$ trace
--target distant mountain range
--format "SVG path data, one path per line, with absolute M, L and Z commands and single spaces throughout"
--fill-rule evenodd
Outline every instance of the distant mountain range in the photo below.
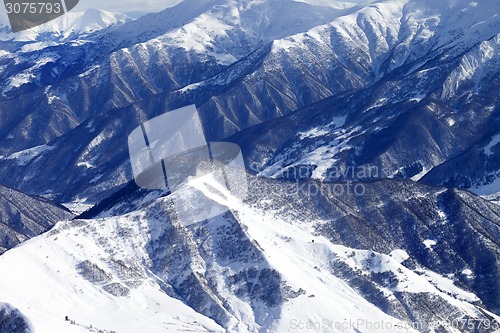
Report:
M 124 185 L 131 177 L 126 151 L 119 149 L 128 134 L 140 121 L 193 102 L 199 106 L 210 139 L 224 138 L 246 128 L 261 124 L 257 131 L 265 131 L 266 122 L 299 110 L 303 133 L 325 127 L 326 137 L 320 133 L 304 140 L 294 146 L 293 137 L 279 142 L 283 137 L 260 139 L 273 143 L 257 156 L 266 175 L 273 175 L 273 166 L 279 170 L 303 164 L 315 169 L 322 160 L 336 161 L 335 168 L 370 166 L 379 168 L 381 177 L 421 178 L 430 171 L 424 182 L 471 188 L 494 183 L 498 175 L 498 144 L 471 162 L 471 174 L 460 173 L 466 179 L 440 177 L 432 182 L 431 170 L 459 157 L 476 145 L 488 146 L 498 131 L 497 106 L 499 19 L 495 16 L 497 1 L 483 1 L 476 6 L 468 2 L 445 3 L 394 1 L 346 6 L 342 1 L 327 7 L 291 1 L 283 8 L 281 1 L 221 3 L 188 0 L 159 14 L 151 14 L 127 24 L 100 31 L 82 39 L 35 51 L 19 51 L 2 57 L 0 89 L 3 93 L 0 111 L 5 125 L 0 129 L 2 166 L 13 171 L 3 183 L 34 194 L 53 194 L 58 201 L 109 193 Z M 59 149 L 46 149 L 25 166 L 7 155 L 41 145 Z M 321 116 L 302 122 L 311 109 L 318 109 Z M 346 116 L 345 123 L 333 132 L 338 120 Z M 39 172 L 49 176 L 32 178 Z M 301 11 L 306 11 L 310 14 L 302 19 Z M 319 169 L 314 176 L 324 178 Z M 485 195 L 498 191 L 495 186 Z
M 37 46 L 37 48 L 47 47 L 51 42 L 60 42 L 78 38 L 88 34 L 113 25 L 122 24 L 133 19 L 121 13 L 114 13 L 93 8 L 85 11 L 71 11 L 60 17 L 54 20 L 44 24 L 19 33 L 12 33 L 9 24 L 8 18 L 3 10 L 0 13 L 0 36 L 3 48 L 7 41 L 25 42 L 29 43 L 36 42 L 45 42 L 49 44 L 42 44 Z

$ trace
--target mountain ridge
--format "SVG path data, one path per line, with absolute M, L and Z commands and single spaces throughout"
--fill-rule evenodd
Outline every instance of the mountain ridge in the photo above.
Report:
M 0 233 L 2 236 L 0 240 L 0 255 L 8 250 L 29 239 L 45 232 L 58 222 L 64 220 L 71 219 L 72 215 L 66 208 L 54 204 L 43 198 L 37 198 L 27 195 L 6 187 L 0 185 Z
M 376 105 L 379 110 L 385 104 L 408 99 L 420 102 L 427 94 L 440 94 L 432 97 L 439 101 L 443 92 L 436 78 L 441 77 L 443 87 L 454 86 L 447 81 L 447 70 L 452 73 L 450 77 L 460 77 L 460 73 L 469 70 L 459 63 L 476 52 L 474 47 L 465 56 L 461 56 L 462 49 L 475 41 L 485 45 L 481 40 L 485 34 L 493 34 L 499 22 L 495 20 L 472 27 L 471 31 L 454 40 L 447 30 L 433 37 L 428 30 L 436 24 L 436 19 L 413 19 L 396 40 L 391 41 L 398 46 L 391 48 L 383 38 L 373 38 L 366 44 L 368 34 L 358 24 L 370 31 L 377 31 L 376 19 L 390 8 L 395 16 L 404 4 L 417 5 L 410 1 L 395 1 L 396 7 L 391 8 L 392 1 L 387 1 L 363 7 L 353 14 L 341 16 L 336 23 L 312 29 L 310 33 L 295 35 L 271 44 L 271 50 L 245 65 L 245 57 L 229 66 L 218 63 L 217 56 L 190 51 L 177 47 L 168 52 L 164 51 L 162 41 L 154 40 L 112 53 L 108 60 L 81 74 L 80 60 L 74 65 L 77 69 L 74 75 L 60 81 L 53 77 L 55 84 L 9 101 L 2 102 L 2 109 L 15 108 L 14 104 L 23 106 L 29 113 L 24 115 L 21 122 L 11 115 L 4 115 L 9 120 L 0 135 L 5 138 L 18 137 L 15 143 L 1 149 L 19 150 L 52 141 L 51 146 L 65 139 L 59 133 L 77 134 L 71 131 L 86 120 L 90 124 L 110 118 L 102 114 L 121 111 L 124 117 L 145 120 L 170 109 L 197 102 L 210 140 L 222 139 L 243 129 L 292 112 L 330 97 L 352 91 L 366 91 L 358 94 L 367 99 L 368 109 Z M 420 162 L 413 156 L 407 156 L 398 168 L 411 168 L 412 163 L 420 163 L 417 169 L 431 169 L 455 154 L 431 151 L 426 161 Z M 36 136 L 36 143 L 23 138 L 22 131 L 28 130 L 34 112 L 42 114 L 48 130 Z M 436 43 L 429 42 L 432 38 L 450 40 L 455 43 L 451 51 L 425 55 Z M 485 18 L 480 6 L 495 6 L 495 2 L 485 2 L 475 7 L 458 1 L 453 10 L 459 12 L 475 10 L 478 18 Z M 132 22 L 134 28 L 147 20 L 154 22 L 185 7 L 181 6 Z M 101 142 L 107 145 L 106 133 L 95 134 L 87 130 L 88 143 Z M 410 48 L 415 38 L 426 47 L 417 50 L 426 56 L 422 59 Z M 452 111 L 441 108 L 438 112 L 432 103 L 427 107 L 438 113 L 436 121 L 441 124 L 441 118 Z M 99 127 L 107 129 L 108 133 L 120 132 L 125 129 L 102 123 Z M 126 163 L 119 166 L 119 179 L 130 176 Z M 379 168 L 387 170 L 383 176 L 391 176 L 399 171 L 382 163 Z M 54 160 L 54 150 L 47 150 L 37 159 Z M 498 54 L 484 58 L 485 67 L 493 64 Z M 85 155 L 76 156 L 71 152 L 77 163 L 87 163 Z M 383 96 L 383 91 L 389 91 L 390 95 L 375 102 L 372 96 Z M 331 64 L 319 62 L 314 59 L 336 59 Z M 406 83 L 400 88 L 390 81 L 396 79 Z M 445 121 L 459 123 L 453 113 Z M 378 119 L 384 115 L 356 113 Z M 110 35 L 127 28 L 126 26 L 114 28 Z M 21 174 L 38 166 L 35 162 L 32 167 L 22 168 Z M 172 71 L 170 63 L 184 63 Z M 420 33 L 412 26 L 423 22 Z M 352 106 L 346 104 L 344 113 L 352 112 Z M 381 80 L 376 77 L 384 71 L 389 71 Z M 103 31 L 97 34 L 102 41 L 107 32 Z M 479 30 L 479 35 L 470 40 L 464 36 L 474 35 Z M 33 106 L 27 100 L 44 101 Z M 81 167 L 73 166 L 74 171 L 81 175 Z M 453 82 L 468 82 L 466 77 Z M 460 21 L 450 18 L 452 26 Z M 477 77 L 483 83 L 490 75 L 486 77 Z M 376 63 L 372 62 L 375 55 L 380 58 Z M 477 70 L 483 76 L 490 72 Z M 498 37 L 488 42 L 493 46 Z M 15 165 L 7 164 L 13 170 L 18 169 Z M 429 11 L 437 11 L 435 3 Z M 485 114 L 493 114 L 494 110 L 486 110 Z M 42 184 L 45 190 L 53 185 Z M 398 37 L 394 26 L 392 35 Z M 439 154 L 443 156 L 437 159 L 432 156 Z M 468 44 L 460 47 L 464 39 Z M 415 31 L 406 32 L 411 26 Z M 100 175 L 95 173 L 89 180 Z M 427 27 L 427 22 L 435 22 Z M 67 159 L 60 154 L 59 159 Z M 204 29 L 196 28 L 198 33 Z
M 391 328 L 350 327 L 356 332 L 492 332 L 499 327 L 477 327 L 481 323 L 499 324 L 500 207 L 474 194 L 494 194 L 499 177 L 500 17 L 500 2 L 492 0 L 465 1 L 393 0 L 345 3 L 319 1 L 187 0 L 172 8 L 49 47 L 0 55 L 0 169 L 0 183 L 72 208 L 75 213 L 91 208 L 74 219 L 66 217 L 51 230 L 0 255 L 0 300 L 17 307 L 40 332 L 214 331 L 257 332 L 303 330 L 308 324 L 327 323 L 327 329 L 339 330 L 334 324 L 391 322 Z M 195 103 L 207 142 L 224 141 L 238 144 L 246 161 L 248 197 L 238 199 L 210 177 L 193 178 L 191 183 L 172 192 L 139 189 L 133 179 L 126 141 L 131 131 L 163 113 Z M 180 219 L 176 208 L 179 203 L 196 211 L 201 193 L 228 211 L 198 224 Z M 465 321 L 477 324 L 474 328 L 456 326 Z
M 44 332 L 57 327 L 69 332 L 79 331 L 63 321 L 65 315 L 79 323 L 109 330 L 129 332 L 125 327 L 155 311 L 157 318 L 173 318 L 177 309 L 187 312 L 180 316 L 202 331 L 201 324 L 213 331 L 237 330 L 242 332 L 275 331 L 290 329 L 291 320 L 328 320 L 342 322 L 366 316 L 366 320 L 378 322 L 382 319 L 395 324 L 389 331 L 400 332 L 413 328 L 397 329 L 396 322 L 408 326 L 411 322 L 431 325 L 414 331 L 425 331 L 432 326 L 446 332 L 453 331 L 452 321 L 467 316 L 496 320 L 500 319 L 483 307 L 495 310 L 495 272 L 486 270 L 497 268 L 487 257 L 470 257 L 467 253 L 490 255 L 498 261 L 499 207 L 464 192 L 437 188 L 431 191 L 425 186 L 408 181 L 385 180 L 366 185 L 366 196 L 332 195 L 327 184 L 312 182 L 323 189 L 308 196 L 284 196 L 298 184 L 249 176 L 250 195 L 243 203 L 228 193 L 211 192 L 219 200 L 223 200 L 232 211 L 204 222 L 187 226 L 175 218 L 175 207 L 170 196 L 154 199 L 140 209 L 124 215 L 59 223 L 53 230 L 1 256 L 0 267 L 12 267 L 11 260 L 24 261 L 35 254 L 30 270 L 36 270 L 37 282 L 22 272 L 24 264 L 0 278 L 0 287 L 6 301 L 13 302 L 30 319 L 37 330 Z M 103 304 L 100 317 L 77 303 L 83 293 Z M 146 321 L 151 332 L 180 329 L 178 319 L 161 323 L 156 320 Z M 141 304 L 133 314 L 116 322 L 117 313 L 106 309 L 132 304 Z M 10 286 L 22 275 L 30 297 L 20 297 Z M 40 283 L 49 286 L 48 292 L 58 289 L 57 299 L 29 292 Z M 476 241 L 450 237 L 450 228 L 473 232 Z M 386 221 L 377 213 L 385 210 L 384 206 L 395 210 L 394 220 Z M 51 316 L 42 315 L 31 303 L 43 300 Z M 483 305 L 470 288 L 489 291 L 480 295 L 489 305 Z M 189 188 L 181 188 L 175 195 L 189 201 Z M 329 294 L 343 305 L 333 312 Z M 186 305 L 198 312 L 195 323 L 188 315 Z M 173 308 L 163 307 L 176 299 L 183 301 Z M 43 258 L 48 248 L 57 248 L 48 258 Z M 60 282 L 58 270 L 65 276 L 65 283 Z M 378 330 L 358 327 L 369 333 Z M 220 327 L 206 321 L 211 317 Z M 155 301 L 146 301 L 144 294 Z M 380 242 L 380 236 L 390 243 Z
M 66 42 L 73 39 L 77 39 L 89 34 L 116 24 L 120 25 L 132 19 L 123 14 L 110 12 L 94 8 L 90 8 L 84 11 L 72 11 L 52 21 L 19 33 L 13 33 L 10 31 L 8 18 L 0 14 L 0 37 L 3 42 L 9 41 L 16 42 L 28 49 L 25 43 L 29 45 L 35 42 L 32 48 L 39 48 L 48 47 L 41 42 L 50 42 L 54 43 Z M 35 43 L 39 41 L 39 46 Z

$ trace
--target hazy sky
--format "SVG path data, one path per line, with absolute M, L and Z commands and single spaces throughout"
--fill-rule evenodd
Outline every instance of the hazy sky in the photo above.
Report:
M 130 12 L 155 12 L 160 11 L 170 6 L 174 5 L 183 0 L 80 0 L 78 6 L 73 10 L 79 11 L 91 8 L 103 9 L 103 10 L 119 12 L 125 13 Z

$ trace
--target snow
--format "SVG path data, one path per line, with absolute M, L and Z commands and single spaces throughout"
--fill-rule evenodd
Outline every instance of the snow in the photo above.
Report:
M 427 248 L 431 250 L 432 250 L 433 246 L 434 246 L 438 243 L 434 240 L 428 239 L 426 240 L 424 240 L 423 243 L 426 247 Z
M 230 26 L 222 21 L 210 15 L 205 14 L 198 17 L 192 22 L 188 23 L 178 30 L 176 30 L 164 36 L 175 41 L 177 46 L 181 47 L 187 50 L 193 50 L 197 52 L 206 52 L 214 46 L 215 42 L 215 38 L 219 38 L 219 33 L 230 29 Z M 212 52 L 212 55 L 218 56 L 226 62 L 229 61 L 235 57 L 222 53 Z M 184 37 L 179 38 L 180 35 Z
M 83 167 L 89 169 L 94 168 L 94 166 L 88 162 L 78 162 L 77 165 L 79 167 Z
M 484 198 L 484 199 L 489 201 L 495 204 L 500 205 L 500 192 L 498 192 L 488 195 L 484 195 L 480 196 Z
M 321 267 L 332 254 L 353 250 L 333 245 L 326 239 L 312 235 L 312 230 L 306 230 L 298 224 L 291 224 L 281 219 L 259 213 L 246 206 L 217 184 L 212 182 L 211 186 L 218 189 L 224 196 L 219 196 L 206 192 L 213 199 L 219 203 L 233 208 L 237 213 L 249 237 L 260 245 L 270 265 L 281 273 L 287 278 L 287 284 L 295 290 L 301 288 L 305 290 L 305 294 L 289 301 L 286 308 L 282 312 L 278 322 L 272 330 L 279 332 L 289 330 L 291 321 L 298 320 L 320 322 L 325 319 L 340 323 L 344 322 L 348 318 L 362 318 L 369 322 L 376 322 L 387 321 L 395 324 L 399 321 L 387 315 L 362 298 L 343 281 L 330 274 L 327 269 L 316 270 L 315 267 Z M 388 332 L 395 332 L 399 330 L 388 330 Z M 374 331 L 366 328 L 365 332 Z M 330 300 L 336 300 L 334 305 Z M 307 297 L 313 295 L 317 297 Z
M 332 304 L 324 305 L 329 309 L 328 314 L 324 311 L 321 301 L 317 299 L 312 304 L 303 298 L 291 301 L 288 307 L 298 311 L 291 316 L 285 313 L 277 328 L 279 332 L 286 327 L 280 325 L 296 318 L 310 317 L 314 320 L 320 321 L 325 318 L 335 319 L 333 313 L 337 313 L 339 318 L 353 315 L 344 311 L 357 311 L 357 318 L 365 316 L 372 316 L 377 313 L 365 308 L 365 303 L 356 301 L 356 309 L 352 309 L 349 304 L 343 304 L 343 299 L 347 293 L 351 298 L 354 292 L 342 281 L 337 281 L 335 277 L 313 268 L 323 266 L 325 261 L 333 254 L 356 269 L 366 269 L 368 263 L 370 272 L 379 272 L 390 271 L 399 276 L 399 283 L 395 290 L 418 293 L 425 292 L 441 294 L 453 304 L 461 304 L 457 299 L 473 302 L 478 300 L 476 296 L 455 286 L 452 281 L 430 271 L 420 269 L 417 274 L 400 264 L 410 256 L 403 250 L 394 250 L 389 256 L 369 251 L 354 249 L 332 244 L 326 238 L 316 236 L 300 223 L 292 223 L 262 212 L 256 212 L 233 197 L 217 184 L 213 183 L 210 185 L 222 192 L 222 197 L 206 192 L 212 199 L 235 210 L 250 237 L 256 241 L 267 255 L 270 264 L 288 278 L 291 286 L 300 286 L 307 291 L 307 294 L 320 295 L 322 299 L 336 299 L 338 303 L 332 312 Z M 327 289 L 317 283 L 318 279 L 327 285 Z M 473 311 L 471 307 L 467 306 L 468 311 Z M 447 294 L 453 295 L 458 299 L 452 298 Z M 295 303 L 301 305 L 294 309 Z M 338 294 L 339 289 L 345 292 Z M 367 320 L 377 320 L 372 317 Z M 335 290 L 333 294 L 331 288 Z
M 49 41 L 47 42 L 39 42 L 31 43 L 23 45 L 20 49 L 20 52 L 24 53 L 38 51 L 48 47 L 58 45 L 56 44 L 58 43 Z
M 490 183 L 485 185 L 481 185 L 470 188 L 469 190 L 474 193 L 481 196 L 487 196 L 494 195 L 500 193 L 500 177 L 497 177 L 494 181 Z
M 314 128 L 306 132 L 304 132 L 298 133 L 300 140 L 302 140 L 306 138 L 315 138 L 319 137 L 324 136 L 332 132 L 333 129 L 339 128 L 343 126 L 345 124 L 347 116 L 342 116 L 344 117 L 338 117 L 334 119 L 332 123 L 331 122 L 328 126 L 318 127 Z
M 54 62 L 60 57 L 56 54 L 47 52 L 44 56 L 40 57 L 35 63 L 25 70 L 18 73 L 12 76 L 7 79 L 8 82 L 3 89 L 2 93 L 5 97 L 5 94 L 26 84 L 31 84 L 37 80 L 37 75 L 35 71 L 39 69 L 43 66 L 50 62 Z M 21 58 L 16 58 L 16 63 Z
M 494 37 L 487 41 L 483 41 L 476 47 L 461 57 L 460 65 L 449 75 L 443 87 L 442 97 L 446 98 L 450 98 L 454 97 L 461 87 L 471 82 L 477 87 L 480 81 L 488 77 L 490 73 L 489 67 L 494 68 L 497 66 L 500 50 L 500 34 L 498 34 Z
M 45 37 L 41 35 L 50 34 L 57 40 L 66 40 L 70 38 L 75 34 L 79 35 L 88 34 L 116 24 L 120 24 L 132 19 L 122 13 L 117 13 L 91 8 L 84 11 L 71 11 L 60 17 L 46 23 L 18 33 L 6 33 L 1 40 L 11 40 L 27 42 L 31 42 L 35 41 L 36 43 L 30 44 L 23 46 L 23 52 L 28 52 L 30 49 L 33 50 L 41 49 L 47 46 L 56 44 L 55 41 L 49 42 L 43 42 L 38 40 Z M 0 21 L 0 25 L 8 25 L 8 19 L 4 18 Z
M 61 234 L 47 235 L 26 243 L 0 257 L 0 267 L 6 267 L 13 273 L 0 275 L 0 292 L 3 300 L 14 305 L 29 318 L 37 333 L 68 332 L 90 332 L 83 327 L 70 324 L 64 320 L 65 316 L 84 326 L 91 325 L 97 329 L 128 333 L 134 333 L 139 331 L 152 332 L 184 332 L 188 330 L 203 332 L 223 332 L 221 328 L 211 320 L 199 314 L 180 301 L 167 296 L 153 278 L 145 280 L 142 285 L 132 290 L 129 297 L 120 297 L 105 293 L 87 280 L 81 278 L 74 266 L 87 259 L 107 270 L 109 258 L 103 250 L 80 228 L 72 229 L 68 223 L 59 224 L 56 228 Z M 102 230 L 110 231 L 112 228 L 101 225 Z
M 11 302 L 31 319 L 38 332 L 87 332 L 84 326 L 91 325 L 99 329 L 126 332 L 225 331 L 219 325 L 178 300 L 167 296 L 145 264 L 149 259 L 145 249 L 154 222 L 144 218 L 148 207 L 141 211 L 118 217 L 110 217 L 82 222 L 62 222 L 51 232 L 30 241 L 0 257 L 0 294 L 3 300 Z M 326 319 L 336 322 L 361 318 L 375 322 L 399 322 L 368 302 L 342 280 L 330 273 L 326 264 L 333 258 L 367 274 L 374 272 L 393 272 L 397 277 L 397 286 L 383 290 L 388 296 L 398 291 L 417 293 L 426 292 L 442 296 L 458 307 L 473 312 L 474 307 L 466 302 L 477 302 L 477 297 L 455 286 L 452 280 L 426 270 L 411 271 L 401 264 L 410 257 L 403 249 L 395 249 L 389 255 L 333 244 L 300 221 L 290 221 L 250 207 L 214 184 L 197 183 L 201 190 L 220 204 L 231 208 L 236 214 L 246 233 L 261 249 L 270 266 L 280 272 L 294 290 L 303 289 L 305 294 L 289 301 L 280 313 L 268 312 L 269 319 L 277 319 L 273 331 L 288 331 L 293 320 L 320 322 Z M 436 19 L 420 12 L 406 19 L 412 32 L 407 40 L 399 41 L 397 32 L 402 20 L 387 20 L 391 24 L 383 29 L 374 29 L 375 38 L 381 42 L 368 48 L 368 35 L 358 27 L 358 12 L 337 18 L 338 13 L 301 20 L 302 12 L 282 11 L 279 4 L 267 9 L 266 20 L 283 14 L 281 30 L 268 30 L 263 20 L 253 24 L 264 26 L 259 36 L 262 40 L 282 38 L 275 42 L 276 49 L 289 51 L 306 43 L 306 35 L 321 40 L 324 31 L 334 26 L 350 41 L 364 47 L 376 70 L 379 56 L 399 42 L 406 44 L 434 38 L 436 33 L 428 28 L 418 30 L 422 18 Z M 230 6 L 222 6 L 220 17 L 202 14 L 180 28 L 169 32 L 160 38 L 173 41 L 184 49 L 209 55 L 223 65 L 234 63 L 239 54 L 222 53 L 215 42 L 243 18 L 252 18 Z M 352 148 L 347 144 L 354 135 L 359 135 L 359 129 L 344 130 L 345 117 L 340 117 L 327 127 L 317 127 L 298 134 L 301 140 L 323 138 L 313 150 L 304 153 L 298 164 L 317 165 L 312 178 L 324 179 L 326 171 L 336 162 L 335 155 Z M 114 296 L 82 278 L 74 266 L 88 259 L 105 270 L 112 278 L 111 283 L 125 283 L 109 266 L 110 260 L 117 258 L 135 260 L 144 274 L 140 286 L 131 289 L 129 296 Z M 463 56 L 460 69 L 450 77 L 449 88 L 457 89 L 465 81 L 483 77 L 478 68 L 498 54 L 492 42 L 479 45 L 477 53 Z M 72 16 L 55 29 L 63 29 L 62 35 L 65 39 L 74 31 L 88 31 L 112 24 L 116 17 L 94 12 L 76 22 Z M 223 290 L 235 311 L 235 317 L 248 325 L 247 330 L 259 330 L 251 306 Z M 380 2 L 359 12 L 368 16 L 394 17 L 407 1 Z M 26 165 L 43 151 L 54 148 L 44 145 L 15 153 L 1 159 L 17 159 L 20 165 Z M 34 76 L 28 72 L 11 77 L 5 93 L 32 81 Z M 347 8 L 357 4 L 314 0 L 302 0 L 303 3 L 341 8 Z M 77 214 L 91 207 L 82 200 L 63 204 Z M 99 134 L 88 146 L 84 159 L 107 138 Z M 500 177 L 493 183 L 480 188 L 479 192 L 500 192 Z M 287 161 L 285 156 L 265 171 L 272 175 L 283 168 Z M 33 43 L 22 47 L 22 53 L 46 48 L 49 43 Z M 484 151 L 489 157 L 500 140 L 500 135 L 494 137 Z M 402 50 L 391 67 L 404 63 L 410 54 Z M 119 230 L 129 228 L 134 237 L 119 237 Z M 436 244 L 435 240 L 427 239 L 422 242 L 430 251 Z M 93 161 L 81 160 L 77 165 L 92 169 Z M 63 321 L 65 314 L 82 327 Z M 296 22 L 292 32 L 284 29 L 289 22 Z M 411 179 L 417 181 L 428 171 L 424 170 Z M 311 28 L 311 20 L 325 25 Z M 413 98 L 418 101 L 425 96 L 417 93 Z M 196 83 L 183 89 L 194 89 L 200 84 Z M 97 175 L 90 182 L 97 182 L 103 175 Z M 239 323 L 233 322 L 234 327 L 244 328 Z M 463 273 L 471 276 L 471 271 L 466 269 Z M 440 218 L 446 219 L 444 212 L 440 212 Z M 411 41 L 419 30 L 419 37 Z M 219 189 L 215 194 L 210 188 Z M 27 38 L 36 38 L 26 33 Z
M 474 278 L 474 274 L 473 274 L 472 270 L 468 269 L 464 269 L 462 272 L 462 274 L 466 275 L 468 279 L 470 279 Z
M 288 154 L 292 154 L 297 150 L 302 148 L 300 144 L 296 144 L 293 149 L 289 149 L 281 155 L 275 157 L 275 162 L 259 174 L 264 177 L 279 177 L 285 169 L 296 166 L 309 165 L 316 166 L 311 176 L 312 178 L 322 180 L 328 178 L 327 171 L 334 166 L 337 161 L 335 158 L 338 154 L 352 148 L 348 143 L 353 138 L 362 134 L 359 127 L 346 129 L 338 126 L 342 126 L 345 121 L 345 117 L 339 117 L 325 127 L 315 128 L 306 132 L 298 133 L 299 138 L 303 139 L 324 137 L 320 140 L 317 140 L 311 151 L 302 150 L 300 160 L 295 161 L 291 164 L 287 165 Z
M 0 257 L 0 292 L 2 300 L 15 306 L 28 317 L 37 333 L 68 332 L 88 332 L 89 325 L 97 329 L 127 333 L 142 331 L 153 333 L 193 331 L 204 332 L 221 332 L 226 331 L 210 319 L 196 312 L 182 301 L 170 297 L 160 288 L 159 279 L 147 267 L 149 256 L 147 247 L 156 230 L 162 228 L 162 217 L 146 217 L 156 203 L 126 215 L 92 220 L 61 222 L 51 231 L 27 242 Z M 231 208 L 248 238 L 258 246 L 270 267 L 278 271 L 293 290 L 304 290 L 303 294 L 288 300 L 279 313 L 268 312 L 266 317 L 274 323 L 268 330 L 276 332 L 290 331 L 292 323 L 320 322 L 343 323 L 347 321 L 371 323 L 392 323 L 393 328 L 384 332 L 417 332 L 396 327 L 402 323 L 367 301 L 345 282 L 330 272 L 329 264 L 332 260 L 341 261 L 364 274 L 389 271 L 396 275 L 397 283 L 393 288 L 383 288 L 383 293 L 393 298 L 395 292 L 432 293 L 440 296 L 466 313 L 474 314 L 476 310 L 470 302 L 478 301 L 475 296 L 456 287 L 451 280 L 426 270 L 412 271 L 400 264 L 409 256 L 404 250 L 395 250 L 389 255 L 332 244 L 330 240 L 316 234 L 314 224 L 282 219 L 272 211 L 263 211 L 244 203 L 227 191 L 225 187 L 210 177 L 204 177 L 190 183 L 217 203 Z M 241 332 L 258 331 L 260 326 L 255 322 L 254 311 L 258 311 L 226 289 L 218 290 L 230 303 L 235 315 L 230 324 L 231 330 Z M 102 286 L 83 278 L 76 267 L 83 262 L 89 262 L 109 276 Z M 125 280 L 111 265 L 117 261 L 124 261 L 135 269 Z M 118 296 L 105 292 L 102 287 L 115 283 L 128 288 L 129 294 Z M 226 267 L 212 266 L 214 278 L 220 279 Z M 380 332 L 358 324 L 361 332 Z M 224 223 L 222 216 L 208 221 L 213 224 Z M 207 263 L 200 261 L 198 269 L 202 272 Z M 66 315 L 78 325 L 64 321 Z M 159 198 L 157 203 L 165 202 L 169 198 Z M 124 229 L 132 237 L 123 236 Z M 181 190 L 172 195 L 187 193 Z
M 393 250 L 390 254 L 391 257 L 398 262 L 401 263 L 410 258 L 406 251 L 405 251 L 401 249 L 395 249 L 397 250 Z
M 423 170 L 419 173 L 412 177 L 411 176 L 411 180 L 416 181 L 416 182 L 423 178 L 428 172 L 429 170 L 427 168 L 423 168 Z
M 99 155 L 95 155 L 89 160 L 86 159 L 90 156 L 92 156 L 92 152 L 101 145 L 104 140 L 110 136 L 110 134 L 108 133 L 103 132 L 95 136 L 92 140 L 88 145 L 85 150 L 81 157 L 81 161 L 79 161 L 77 165 L 82 167 L 91 168 L 95 167 L 94 163 L 100 157 Z
M 369 251 L 364 251 L 347 249 L 338 253 L 344 253 L 344 259 L 347 260 L 352 268 L 362 270 L 369 272 L 381 273 L 390 271 L 395 275 L 398 282 L 392 289 L 395 291 L 402 291 L 412 293 L 431 293 L 438 294 L 442 292 L 445 294 L 453 295 L 453 299 L 447 299 L 452 303 L 458 304 L 457 300 L 462 300 L 468 302 L 476 302 L 479 300 L 476 295 L 458 288 L 451 280 L 433 272 L 425 269 L 417 269 L 413 272 L 400 264 L 406 259 L 406 252 L 402 250 L 395 250 L 388 256 Z M 390 289 L 385 292 L 391 293 Z
M 493 153 L 492 148 L 494 147 L 500 143 L 500 134 L 495 134 L 497 135 L 493 136 L 490 142 L 487 146 L 484 147 L 484 154 L 488 156 L 489 158 Z
M 461 289 L 454 284 L 453 280 L 429 270 L 425 269 L 418 269 L 415 271 L 426 280 L 438 290 L 445 291 L 450 294 L 454 296 L 457 300 L 463 300 L 469 302 L 478 302 L 479 298 L 472 293 Z
M 25 84 L 27 84 L 31 82 L 36 78 L 33 74 L 29 73 L 21 73 L 16 75 L 9 78 L 9 82 L 5 87 L 2 92 L 3 95 L 16 88 L 18 88 Z
M 441 222 L 445 223 L 448 219 L 448 217 L 446 213 L 441 209 L 438 211 L 438 215 L 439 217 Z
M 56 148 L 48 145 L 41 145 L 36 147 L 35 147 L 24 150 L 14 153 L 13 153 L 8 156 L 4 157 L 5 156 L 0 156 L 0 159 L 9 160 L 17 160 L 17 164 L 21 166 L 25 166 L 35 158 L 39 156 L 42 153 L 53 149 Z
M 343 1 L 321 0 L 295 0 L 298 2 L 303 2 L 311 5 L 318 6 L 330 7 L 338 9 L 342 9 L 351 8 L 359 4 L 366 4 L 370 3 L 370 0 L 353 0 Z
M 79 199 L 72 202 L 62 203 L 63 206 L 67 208 L 73 213 L 76 215 L 78 215 L 86 211 L 94 206 L 95 205 L 90 204 L 86 204 L 87 199 Z

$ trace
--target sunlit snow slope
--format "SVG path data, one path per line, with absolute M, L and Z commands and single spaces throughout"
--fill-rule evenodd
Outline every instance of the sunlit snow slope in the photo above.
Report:
M 366 209 L 379 209 L 378 199 L 368 198 L 363 210 L 356 207 L 351 198 L 316 194 L 306 197 L 282 196 L 294 189 L 294 184 L 251 178 L 251 195 L 244 203 L 233 197 L 216 183 L 198 182 L 197 187 L 215 201 L 230 207 L 232 211 L 202 223 L 186 227 L 175 218 L 175 211 L 170 197 L 155 199 L 141 209 L 122 216 L 59 223 L 53 230 L 0 256 L 0 293 L 2 301 L 17 307 L 29 320 L 37 332 L 93 332 L 90 328 L 120 332 L 136 332 L 140 329 L 148 332 L 193 331 L 285 332 L 302 323 L 330 321 L 336 323 L 362 320 L 366 323 L 391 323 L 392 329 L 373 329 L 358 322 L 357 332 L 417 332 L 408 327 L 411 322 L 452 332 L 451 320 L 465 317 L 500 319 L 487 311 L 481 301 L 460 279 L 477 280 L 476 272 L 487 274 L 481 264 L 462 255 L 444 231 L 454 223 L 460 223 L 478 238 L 476 243 L 498 255 L 498 244 L 494 247 L 500 211 L 496 206 L 480 202 L 488 219 L 470 210 L 466 219 L 458 215 L 459 209 L 450 212 L 450 221 L 438 207 L 445 189 L 436 189 L 432 195 L 419 197 L 425 188 L 406 183 L 393 183 L 400 191 L 385 196 L 385 204 L 390 206 L 403 200 L 424 200 L 429 220 L 419 219 L 414 230 L 399 229 L 399 221 L 392 225 L 395 236 L 401 232 L 403 240 L 421 234 L 421 247 L 400 241 L 396 236 L 381 242 L 386 226 L 381 222 L 378 232 L 362 216 Z M 414 254 L 420 251 L 448 260 L 447 276 L 434 272 L 423 259 Z M 175 195 L 189 203 L 191 190 L 182 187 Z M 475 199 L 464 193 L 457 193 L 457 201 Z M 422 206 L 409 205 L 414 214 L 421 214 Z M 381 184 L 368 189 L 380 195 Z M 413 197 L 400 193 L 403 188 L 414 193 Z M 344 216 L 343 223 L 336 216 Z

